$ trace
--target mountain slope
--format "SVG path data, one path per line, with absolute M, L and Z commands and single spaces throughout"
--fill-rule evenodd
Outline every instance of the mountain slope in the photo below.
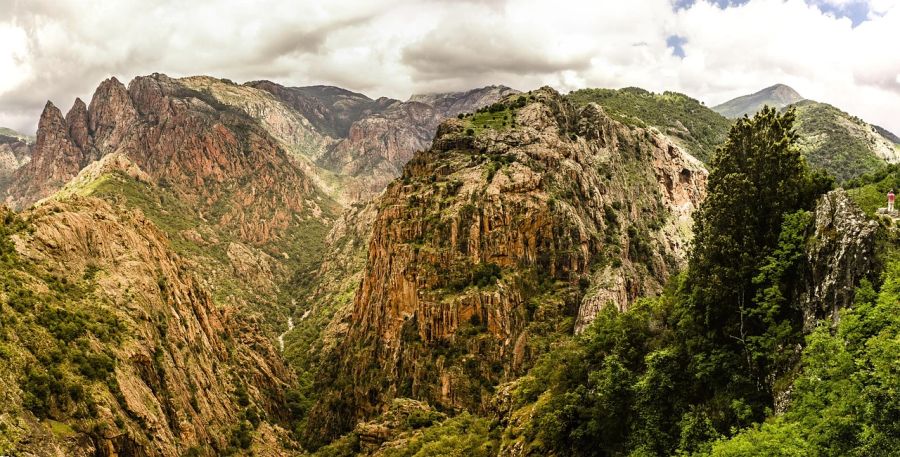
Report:
M 140 213 L 96 199 L 73 196 L 46 204 L 18 215 L 4 212 L 0 226 L 1 280 L 4 288 L 0 296 L 0 350 L 3 354 L 0 394 L 5 400 L 0 408 L 0 453 L 15 455 L 223 455 L 231 447 L 249 447 L 252 429 L 257 440 L 284 434 L 271 426 L 285 416 L 283 393 L 293 380 L 269 341 L 254 323 L 233 318 L 232 309 L 219 309 L 186 263 L 173 252 L 165 235 Z
M 661 137 L 614 122 L 595 103 L 578 110 L 547 87 L 528 95 L 510 96 L 486 110 L 442 124 L 430 150 L 417 154 L 378 200 L 366 265 L 343 340 L 329 355 L 317 387 L 325 393 L 309 415 L 309 437 L 314 443 L 350 428 L 358 418 L 369 417 L 396 396 L 410 396 L 445 408 L 484 411 L 495 385 L 522 374 L 555 338 L 588 324 L 603 306 L 626 308 L 638 296 L 658 292 L 666 278 L 678 268 L 690 235 L 690 213 L 702 197 L 706 173 L 700 164 Z
M 729 120 L 695 100 L 685 95 L 673 92 L 667 92 L 656 94 L 637 88 L 626 88 L 618 90 L 602 89 L 585 89 L 572 92 L 566 96 L 575 104 L 581 106 L 593 101 L 603 107 L 606 113 L 619 122 L 640 127 L 654 127 L 667 136 L 698 159 L 708 163 L 719 146 L 723 144 L 731 124 Z
M 803 100 L 803 97 L 793 89 L 788 86 L 781 84 L 776 84 L 753 94 L 738 97 L 713 107 L 712 109 L 725 117 L 733 119 L 747 115 L 752 116 L 763 107 L 767 105 L 774 108 L 779 109 Z
M 879 129 L 830 105 L 806 100 L 789 106 L 795 110 L 797 119 L 796 131 L 800 136 L 800 146 L 809 164 L 814 167 L 826 170 L 832 174 L 841 182 L 874 171 L 887 163 L 900 163 L 900 150 L 894 142 L 882 135 Z

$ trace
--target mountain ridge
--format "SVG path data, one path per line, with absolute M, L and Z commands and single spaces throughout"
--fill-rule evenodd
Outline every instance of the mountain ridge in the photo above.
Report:
M 747 115 L 751 116 L 758 112 L 762 107 L 767 105 L 774 108 L 779 109 L 783 108 L 788 105 L 798 102 L 804 99 L 801 95 L 789 86 L 782 84 L 776 84 L 751 94 L 741 96 L 712 107 L 713 110 L 728 118 L 734 119 Z

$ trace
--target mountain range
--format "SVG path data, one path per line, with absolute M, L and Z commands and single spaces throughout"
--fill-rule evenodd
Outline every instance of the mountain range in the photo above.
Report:
M 586 89 L 563 95 L 548 87 L 522 92 L 503 86 L 412 96 L 406 101 L 368 96 L 332 86 L 288 87 L 267 81 L 235 82 L 206 76 L 175 78 L 153 73 L 124 84 L 113 77 L 100 83 L 88 104 L 78 99 L 65 114 L 48 101 L 34 140 L 4 129 L 0 134 L 0 190 L 8 207 L 0 215 L 0 353 L 3 357 L 0 416 L 0 454 L 69 456 L 298 455 L 566 455 L 558 442 L 543 438 L 563 421 L 586 419 L 554 402 L 616 383 L 600 370 L 557 377 L 614 339 L 615 354 L 628 342 L 597 330 L 659 298 L 651 326 L 629 321 L 627 330 L 665 333 L 677 284 L 689 267 L 697 221 L 734 120 L 767 105 L 796 113 L 797 145 L 810 165 L 857 184 L 850 192 L 832 191 L 810 207 L 803 251 L 789 253 L 807 263 L 786 295 L 798 298 L 812 327 L 853 303 L 852 289 L 876 282 L 891 257 L 895 222 L 874 222 L 874 197 L 893 183 L 899 150 L 894 135 L 826 104 L 807 101 L 783 84 L 711 109 L 687 95 L 638 89 Z M 627 353 L 649 364 L 660 353 L 643 354 L 652 343 Z M 647 367 L 636 387 L 655 378 Z M 712 415 L 717 428 L 732 419 Z

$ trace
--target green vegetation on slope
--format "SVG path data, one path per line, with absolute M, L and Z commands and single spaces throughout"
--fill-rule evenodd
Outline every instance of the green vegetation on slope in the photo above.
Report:
M 130 177 L 120 172 L 106 173 L 89 184 L 81 193 L 121 203 L 140 210 L 166 234 L 176 252 L 197 262 L 200 274 L 213 279 L 210 283 L 215 301 L 220 305 L 239 302 L 252 304 L 251 308 L 242 310 L 257 313 L 269 327 L 270 334 L 274 335 L 281 332 L 290 307 L 293 290 L 287 287 L 270 290 L 264 295 L 253 285 L 235 273 L 228 251 L 231 243 L 240 241 L 230 231 L 215 225 L 216 213 L 226 213 L 227 208 L 214 206 L 211 213 L 204 216 L 179 198 L 164 186 L 154 186 Z M 324 241 L 328 228 L 324 222 L 314 217 L 307 217 L 295 221 L 282 236 L 258 248 L 270 256 L 273 263 L 277 261 L 286 266 L 287 274 L 273 271 L 271 280 L 278 284 L 302 285 L 321 263 L 325 248 Z M 222 196 L 219 202 L 229 202 L 228 196 Z
M 864 280 L 858 289 L 854 306 L 843 311 L 838 322 L 822 322 L 807 338 L 800 365 L 802 370 L 793 384 L 789 409 L 782 415 L 769 418 L 766 422 L 743 431 L 730 439 L 716 442 L 709 453 L 713 456 L 794 455 L 857 456 L 895 455 L 900 446 L 900 424 L 896 419 L 900 414 L 900 378 L 897 371 L 900 357 L 900 241 L 896 231 L 886 233 L 881 256 L 886 263 L 879 286 Z
M 875 154 L 872 127 L 861 120 L 827 104 L 810 101 L 804 101 L 793 105 L 797 120 L 797 131 L 800 136 L 800 146 L 810 166 L 814 168 L 827 170 L 841 182 L 874 171 L 883 166 L 885 162 Z
M 441 457 L 445 456 L 474 457 L 491 457 L 497 455 L 498 445 L 497 429 L 493 427 L 490 420 L 467 413 L 462 414 L 433 424 L 425 417 L 425 422 L 418 421 L 412 416 L 408 419 L 407 424 L 401 428 L 395 444 L 390 443 L 378 452 L 379 457 Z M 352 433 L 319 450 L 313 456 L 318 457 L 350 457 L 362 454 L 359 437 Z M 419 425 L 429 424 L 423 428 Z
M 900 189 L 900 165 L 896 164 L 892 164 L 883 167 L 876 171 L 851 180 L 845 183 L 849 193 L 856 202 L 868 215 L 873 216 L 879 208 L 885 207 L 887 202 L 887 193 L 892 190 L 897 194 Z
M 98 417 L 96 396 L 107 390 L 116 395 L 120 392 L 114 376 L 115 358 L 108 348 L 120 341 L 122 325 L 110 309 L 110 305 L 94 295 L 96 269 L 89 268 L 79 281 L 70 281 L 20 258 L 14 249 L 9 236 L 28 231 L 28 225 L 11 212 L 0 210 L 0 362 L 0 397 L 13 400 L 0 405 L 0 455 L 14 454 L 17 432 L 16 424 L 8 423 L 6 417 L 16 417 L 22 415 L 21 407 L 40 419 L 55 418 L 49 424 L 54 432 L 70 432 L 74 426 L 80 432 L 91 432 L 91 419 Z
M 554 348 L 517 385 L 512 400 L 516 409 L 503 439 L 505 446 L 521 446 L 531 455 L 667 455 L 709 452 L 713 441 L 764 420 L 775 409 L 775 399 L 793 380 L 799 357 L 795 349 L 803 340 L 801 314 L 791 294 L 801 274 L 814 197 L 826 190 L 829 182 L 809 173 L 795 147 L 791 113 L 780 115 L 770 108 L 751 119 L 740 119 L 732 129 L 727 145 L 714 159 L 708 197 L 695 217 L 697 234 L 687 273 L 671 283 L 662 297 L 642 301 L 625 313 L 607 307 L 584 333 Z
M 599 104 L 609 116 L 625 124 L 644 128 L 652 126 L 679 142 L 687 151 L 702 161 L 708 162 L 717 148 L 725 141 L 731 121 L 705 106 L 698 101 L 683 94 L 668 91 L 661 94 L 655 94 L 639 88 L 626 88 L 618 90 L 604 89 L 585 89 L 572 92 L 566 97 L 579 107 L 592 102 Z
M 475 113 L 459 114 L 457 117 L 465 120 L 467 135 L 476 135 L 487 129 L 502 131 L 508 128 L 514 128 L 516 124 L 516 110 L 525 106 L 528 99 L 525 95 L 520 95 L 513 103 L 507 104 L 500 102 L 478 109 Z M 535 99 L 532 95 L 531 100 Z

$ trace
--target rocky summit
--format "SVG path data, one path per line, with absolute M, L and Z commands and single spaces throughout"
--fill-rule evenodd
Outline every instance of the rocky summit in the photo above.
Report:
M 728 118 L 737 118 L 747 115 L 752 116 L 765 106 L 769 106 L 775 108 L 783 108 L 787 106 L 805 100 L 795 89 L 783 84 L 776 84 L 752 94 L 741 96 L 723 103 L 712 108 L 715 111 Z

